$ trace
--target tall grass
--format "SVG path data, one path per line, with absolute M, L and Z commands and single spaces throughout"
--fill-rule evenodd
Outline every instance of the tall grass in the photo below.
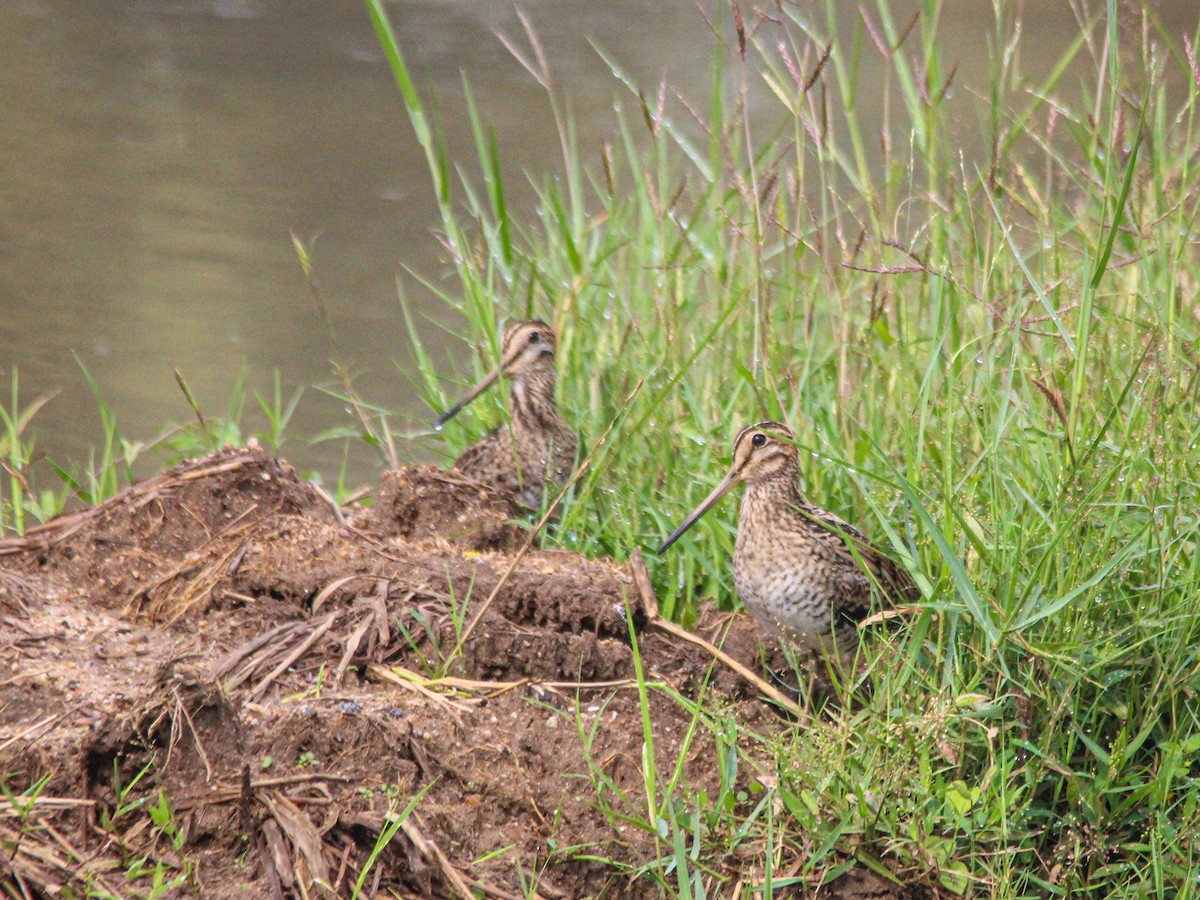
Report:
M 712 92 L 702 113 L 666 95 L 645 95 L 610 61 L 630 99 L 611 139 L 599 148 L 577 146 L 569 110 L 532 28 L 510 46 L 544 88 L 563 143 L 563 175 L 535 181 L 536 213 L 520 219 L 506 206 L 502 161 L 475 107 L 476 172 L 446 157 L 378 0 L 366 0 L 429 167 L 456 278 L 430 287 L 461 312 L 480 359 L 474 375 L 494 361 L 500 319 L 537 313 L 559 331 L 560 402 L 585 439 L 618 422 L 548 539 L 560 545 L 620 558 L 653 547 L 718 478 L 737 428 L 764 417 L 790 422 L 805 452 L 802 473 L 808 496 L 863 525 L 914 572 L 928 599 L 901 631 L 867 642 L 874 692 L 859 711 L 847 707 L 780 747 L 782 818 L 764 814 L 763 872 L 786 851 L 802 855 L 807 873 L 839 872 L 847 857 L 952 891 L 997 896 L 1184 895 L 1194 890 L 1200 791 L 1189 765 L 1200 743 L 1195 696 L 1200 687 L 1198 571 L 1196 298 L 1200 196 L 1194 35 L 1165 34 L 1150 7 L 1087 4 L 1046 77 L 1034 81 L 1021 69 L 1019 6 L 995 4 L 986 90 L 954 92 L 954 61 L 944 58 L 936 0 L 923 1 L 913 21 L 896 21 L 886 0 L 863 5 L 849 31 L 838 31 L 835 2 L 773 6 L 768 19 L 739 4 L 716 18 Z M 729 501 L 663 559 L 650 563 L 665 613 L 686 622 L 701 603 L 733 604 L 729 570 L 736 505 Z M 456 452 L 496 419 L 500 397 L 445 432 L 446 452 Z M 433 407 L 458 389 L 425 365 L 420 374 Z M 882 120 L 859 113 L 867 93 L 884 95 Z M 867 55 L 883 60 L 883 82 L 863 76 Z M 728 847 L 727 825 L 713 824 L 709 847 Z M 632 384 L 645 374 L 646 387 L 625 404 Z

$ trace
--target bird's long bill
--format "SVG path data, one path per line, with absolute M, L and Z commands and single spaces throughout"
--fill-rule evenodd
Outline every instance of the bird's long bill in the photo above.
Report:
M 660 554 L 666 550 L 705 514 L 731 489 L 740 481 L 740 472 L 730 471 L 705 499 L 693 510 L 683 522 L 662 544 L 656 552 Z
M 499 377 L 500 371 L 498 367 L 490 372 L 451 407 L 440 415 L 434 423 L 434 428 L 439 429 L 478 396 L 492 385 Z

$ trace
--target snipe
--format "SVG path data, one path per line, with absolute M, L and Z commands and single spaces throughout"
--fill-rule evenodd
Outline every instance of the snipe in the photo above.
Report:
M 510 422 L 498 427 L 463 452 L 454 463 L 454 469 L 475 480 L 511 492 L 523 506 L 534 510 L 541 506 L 547 486 L 557 490 L 565 484 L 573 467 L 578 443 L 576 435 L 559 414 L 554 395 L 556 378 L 555 365 L 556 338 L 553 329 L 541 320 L 511 322 L 505 329 L 501 343 L 500 364 L 435 421 L 437 429 L 503 376 L 511 381 L 508 409 Z
M 734 582 L 739 595 L 752 614 L 772 632 L 803 649 L 816 650 L 833 637 L 839 650 L 854 649 L 858 623 L 869 614 L 872 593 L 878 591 L 893 600 L 919 598 L 919 593 L 907 571 L 876 548 L 863 534 L 835 515 L 808 502 L 798 488 L 798 453 L 790 430 L 777 422 L 762 422 L 745 428 L 735 437 L 731 467 L 722 480 L 657 550 L 664 552 L 731 489 L 742 482 L 747 486 L 740 508 L 733 563 Z

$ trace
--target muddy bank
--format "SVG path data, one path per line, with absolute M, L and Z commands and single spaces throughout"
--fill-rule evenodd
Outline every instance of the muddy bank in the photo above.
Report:
M 681 793 L 730 791 L 751 809 L 758 780 L 774 777 L 770 737 L 794 725 L 739 676 L 705 651 L 647 622 L 630 570 L 568 553 L 523 549 L 527 536 L 510 505 L 467 481 L 427 468 L 385 475 L 371 509 L 338 510 L 287 465 L 245 448 L 190 461 L 127 490 L 103 506 L 65 516 L 0 544 L 0 639 L 8 664 L 0 680 L 0 759 L 8 791 L 18 794 L 39 783 L 37 803 L 0 815 L 10 893 L 49 896 L 91 877 L 94 888 L 122 897 L 148 894 L 153 876 L 128 881 L 131 864 L 149 852 L 182 893 L 219 897 L 351 896 L 361 875 L 367 895 L 430 896 L 656 896 L 659 888 L 644 868 L 669 849 L 647 823 L 642 693 L 636 680 L 631 630 L 639 641 L 660 789 L 679 770 Z M 714 619 L 700 627 L 749 668 L 762 672 L 760 633 L 749 618 Z M 707 710 L 739 721 L 745 755 L 733 784 L 722 784 L 713 722 L 692 712 L 698 698 Z M 754 859 L 710 858 L 712 896 L 761 879 Z M 821 896 L 891 896 L 878 877 L 853 871 Z M 413 800 L 416 806 L 385 845 L 379 838 Z

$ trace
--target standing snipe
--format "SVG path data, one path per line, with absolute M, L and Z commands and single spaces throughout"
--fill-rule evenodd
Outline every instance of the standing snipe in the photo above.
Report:
M 909 574 L 893 560 L 884 555 L 857 530 L 833 514 L 809 503 L 798 488 L 798 454 L 790 429 L 778 423 L 764 422 L 744 428 L 735 438 L 731 466 L 725 477 L 658 549 L 661 554 L 739 482 L 747 485 L 740 509 L 733 564 L 734 580 L 738 593 L 750 612 L 768 629 L 804 649 L 817 650 L 831 635 L 842 650 L 855 647 L 856 624 L 869 614 L 871 592 L 876 589 L 892 599 L 915 599 L 920 596 Z
M 571 475 L 577 448 L 577 437 L 558 412 L 554 396 L 556 339 L 553 329 L 541 320 L 512 322 L 505 329 L 501 343 L 500 364 L 462 398 L 438 418 L 434 427 L 439 428 L 503 375 L 511 381 L 508 407 L 510 423 L 498 427 L 463 452 L 454 463 L 454 469 L 475 480 L 512 492 L 521 504 L 533 510 L 541 506 L 547 485 L 560 489 Z

